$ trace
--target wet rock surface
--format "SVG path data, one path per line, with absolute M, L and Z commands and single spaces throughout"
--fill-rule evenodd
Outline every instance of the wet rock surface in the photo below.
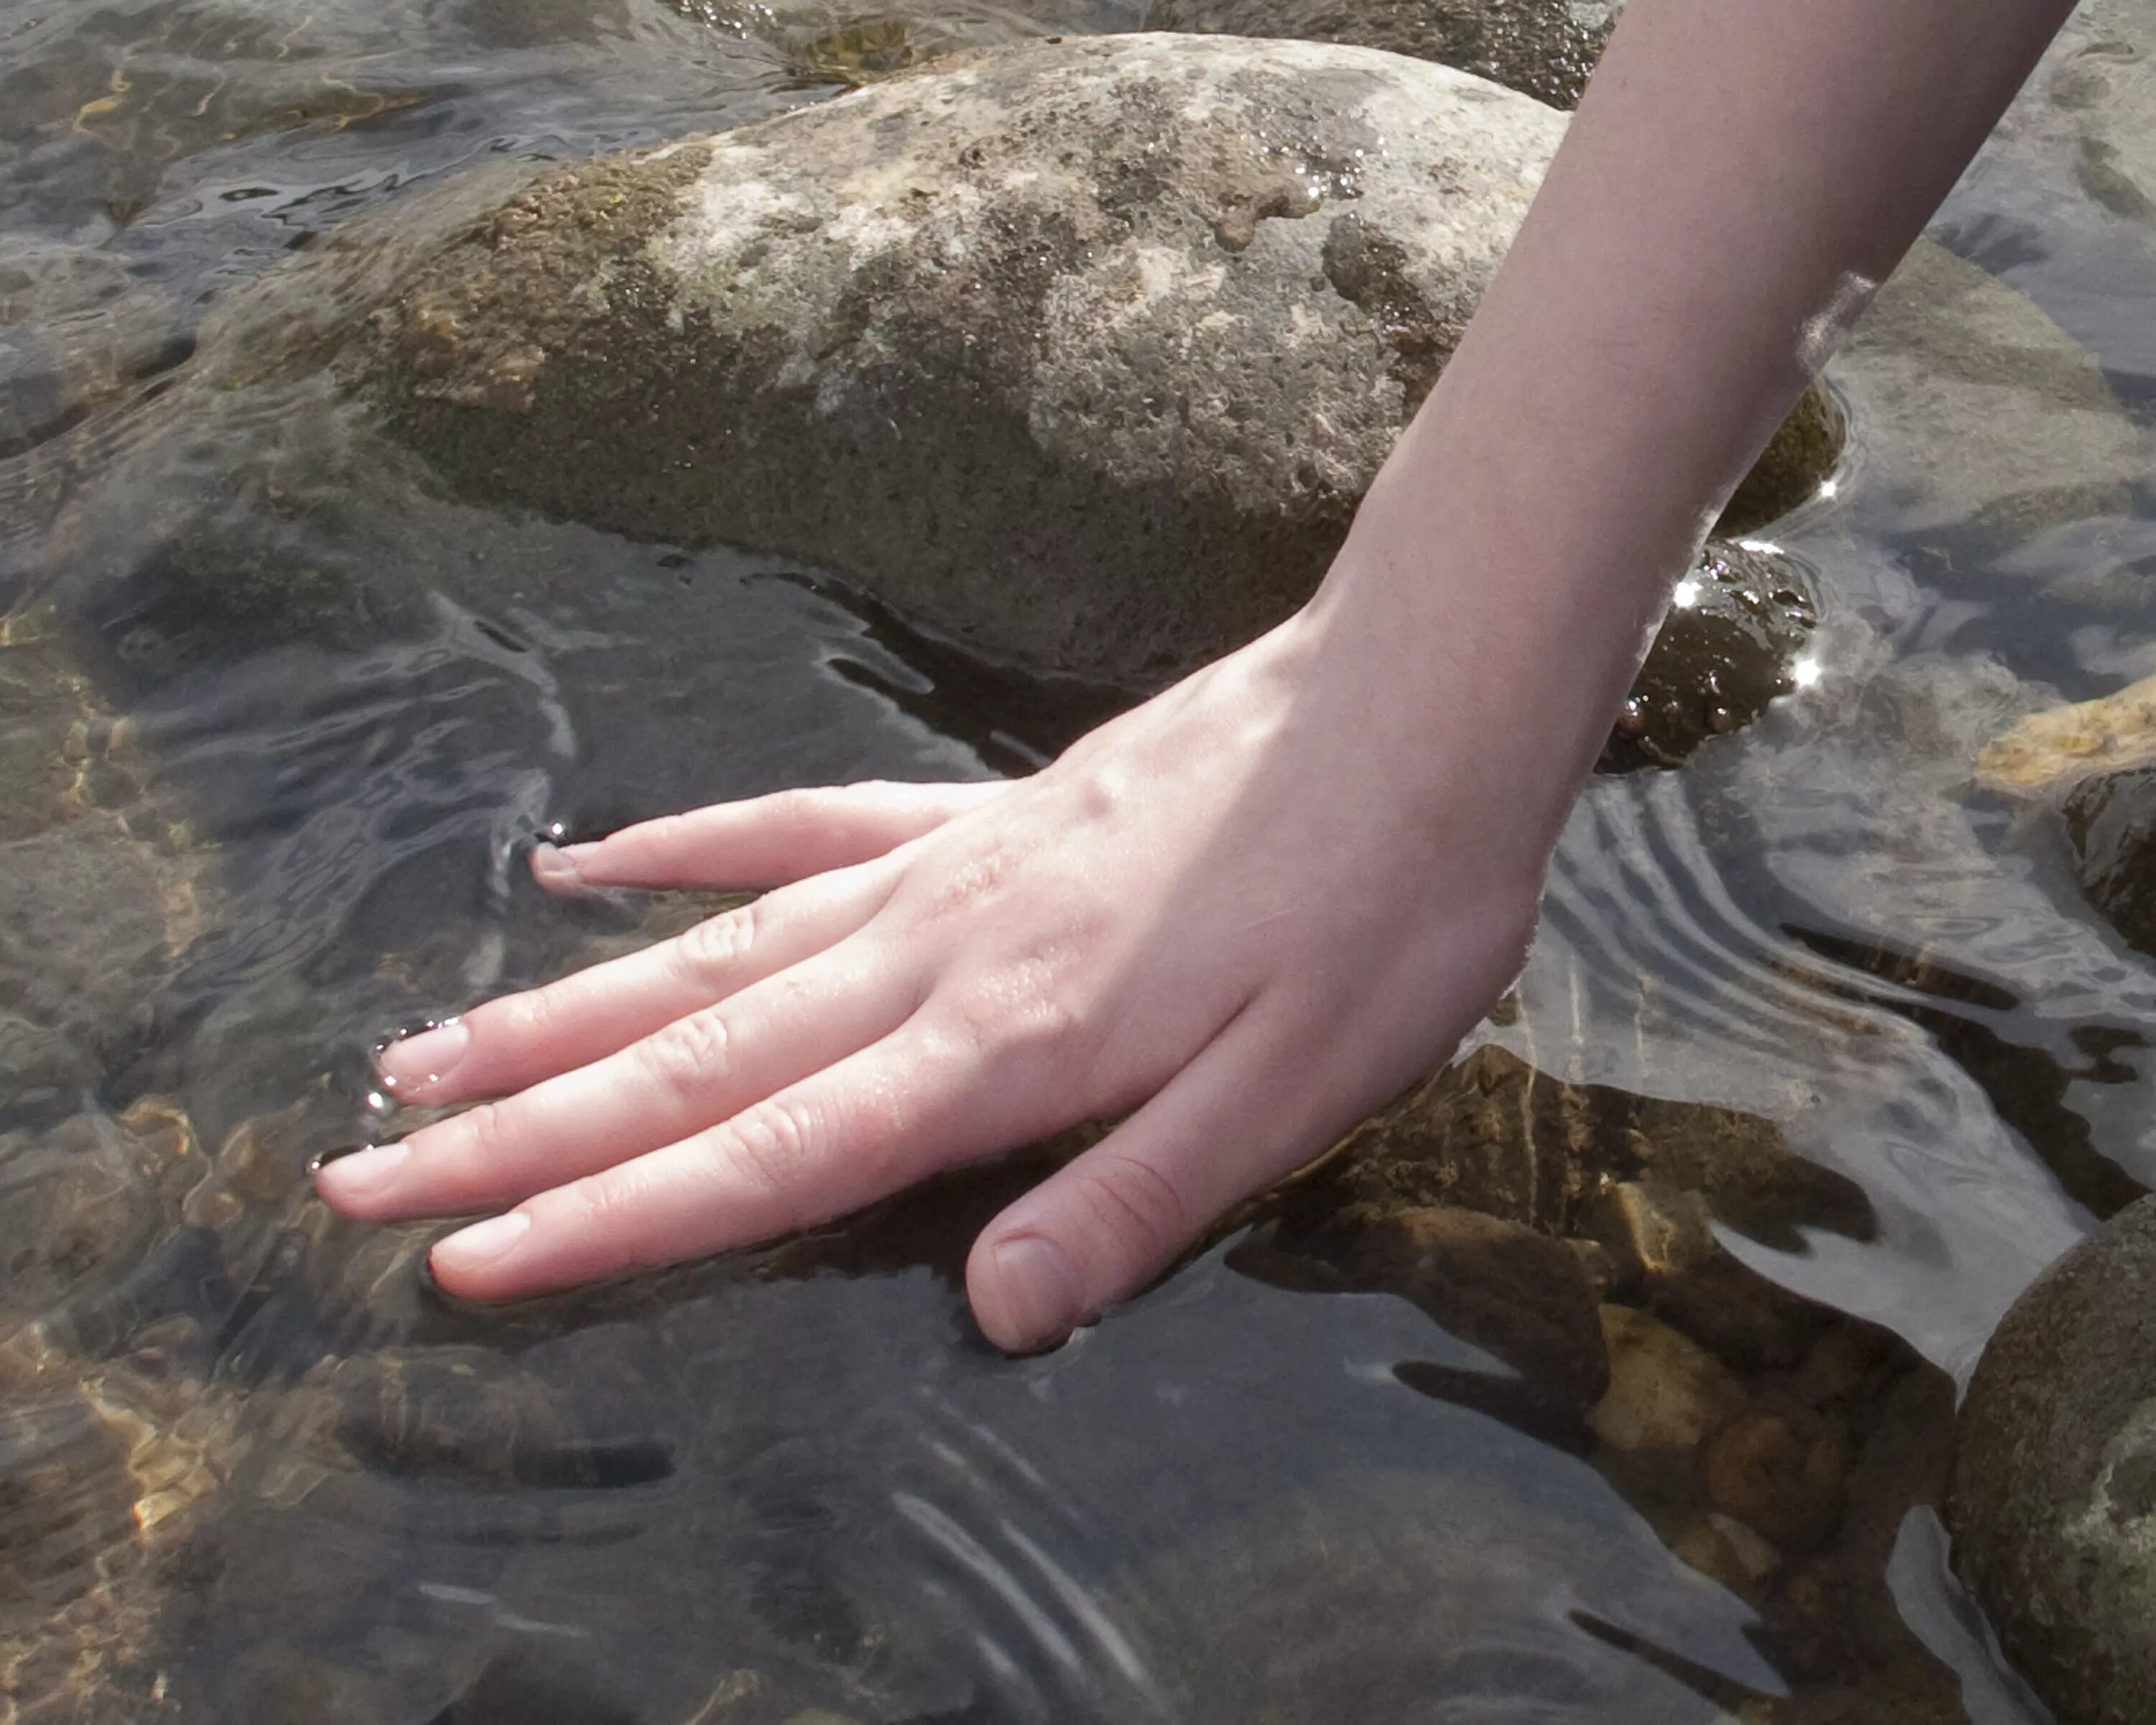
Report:
M 1379 0 L 1360 5 L 1348 0 L 1158 0 L 1146 17 L 1147 28 L 1319 41 L 1373 48 L 1454 66 L 1561 108 L 1574 107 L 1621 8 L 1621 0 Z
M 459 491 L 676 542 L 722 539 L 808 557 L 847 577 L 913 623 L 990 658 L 1148 687 L 1261 631 L 1312 590 L 1390 442 L 1437 374 L 1516 226 L 1563 126 L 1546 108 L 1451 71 L 1351 48 L 1152 35 L 1005 48 L 738 132 L 559 170 L 426 248 L 413 234 L 443 230 L 418 208 L 397 237 L 417 260 L 339 361 L 341 374 Z M 1816 409 L 1794 432 L 1763 507 L 1783 507 L 1825 449 Z M 314 292 L 320 279 L 305 264 L 270 297 Z
M 2150 1558 L 2156 1523 L 2156 1199 L 2142 1201 L 2123 1213 L 2036 1281 L 2011 1310 L 1984 1350 L 1960 1416 L 1950 1516 L 1957 1567 L 1991 1619 L 2006 1652 L 2065 1725 L 2121 1725 L 2145 1717 L 2156 1672 L 2156 1565 Z
M 1818 614 L 1812 583 L 1801 566 L 1784 555 L 1761 547 L 1712 542 L 1676 593 L 1616 721 L 1599 766 L 1604 772 L 1676 766 L 1709 737 L 1728 734 L 1756 720 L 1774 699 L 1797 687 L 1802 659 Z

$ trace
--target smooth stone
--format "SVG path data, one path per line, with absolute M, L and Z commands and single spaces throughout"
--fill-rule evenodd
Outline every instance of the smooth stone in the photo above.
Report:
M 2043 1274 L 2010 1310 L 1979 1360 L 1960 1414 L 1948 1519 L 1956 1568 L 1989 1617 L 2009 1656 L 2064 1725 L 2139 1725 L 2156 1691 L 2156 1199 L 2145 1199 L 2125 1210 Z
M 1146 17 L 1147 28 L 1327 42 L 1374 48 L 1455 67 L 1561 108 L 1574 108 L 1621 9 L 1622 0 L 1158 0 Z
M 736 131 L 553 170 L 476 216 L 424 202 L 333 239 L 256 297 L 273 321 L 367 272 L 387 287 L 337 361 L 350 386 L 460 492 L 671 542 L 729 542 L 803 558 L 850 579 L 916 625 L 988 658 L 1147 689 L 1253 636 L 1291 611 L 1317 583 L 1375 470 L 1443 363 L 1520 220 L 1565 122 L 1546 106 L 1451 69 L 1353 47 L 1152 34 L 999 48 Z
M 2025 536 L 2041 526 L 2123 510 L 2132 485 L 2148 471 L 2148 443 L 2123 408 L 2094 358 L 2027 296 L 1931 241 L 1920 239 L 1876 295 L 1828 367 L 1826 377 L 1850 403 L 1852 442 L 1863 452 L 1857 510 L 1878 531 L 1935 540 L 1967 534 L 1985 547 Z

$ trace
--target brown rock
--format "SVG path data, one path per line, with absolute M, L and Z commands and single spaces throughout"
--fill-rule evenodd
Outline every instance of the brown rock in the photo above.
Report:
M 1841 1436 L 1830 1423 L 1799 1407 L 1753 1408 L 1708 1435 L 1699 1454 L 1707 1496 L 1717 1507 L 1743 1522 L 1787 1551 L 1805 1550 L 1830 1540 L 1839 1526 L 1848 1460 Z

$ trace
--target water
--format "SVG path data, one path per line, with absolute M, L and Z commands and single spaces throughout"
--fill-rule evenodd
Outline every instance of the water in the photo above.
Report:
M 2005 446 L 2078 436 L 2083 490 L 2032 506 L 1982 444 L 1920 410 L 1946 361 L 1917 353 L 1913 411 L 1865 414 L 1837 490 L 1776 528 L 1827 594 L 1817 685 L 1676 773 L 1599 783 L 1568 830 L 1520 999 L 1487 1036 L 1555 1077 L 1755 1117 L 1815 1171 L 1795 1209 L 1712 1235 L 1768 1334 L 1710 1336 L 1738 1373 L 1709 1380 L 1662 1329 L 1619 1360 L 1620 1387 L 1687 1382 L 1856 1449 L 1811 1526 L 1800 1481 L 1758 1507 L 1771 1548 L 1656 1462 L 1543 1394 L 1505 1311 L 1409 1284 L 1270 1214 L 1056 1355 L 1009 1362 L 973 1334 L 955 1281 L 966 1240 L 1028 1168 L 987 1169 L 814 1240 L 503 1314 L 454 1309 L 421 1282 L 425 1230 L 347 1228 L 309 1198 L 304 1163 L 374 1125 L 365 1050 L 382 1033 L 680 925 L 694 907 L 544 901 L 520 867 L 526 839 L 795 783 L 1018 770 L 1075 721 L 1068 700 L 954 661 L 850 607 L 813 569 L 648 545 L 458 505 L 397 454 L 343 439 L 302 369 L 206 393 L 219 311 L 239 286 L 399 190 L 495 158 L 563 157 L 733 123 L 830 93 L 818 78 L 904 57 L 905 40 L 834 8 L 826 30 L 624 0 L 0 4 L 0 1694 L 20 1719 L 678 1722 L 1817 1719 L 1851 1696 L 1895 1718 L 2034 1719 L 1949 1579 L 1930 1511 L 1956 1378 L 2027 1277 L 2148 1178 L 2156 973 L 2081 902 L 2053 830 L 1971 788 L 1974 751 L 2019 714 L 2156 667 L 2146 575 L 2156 536 L 2139 429 L 2156 407 L 2147 224 L 2091 201 L 2038 90 L 1943 212 L 1933 238 L 2028 295 L 2096 357 L 2114 408 L 2069 410 L 2009 384 L 1988 400 Z M 1111 6 L 1034 17 L 978 7 L 925 35 L 1103 27 Z M 1907 481 L 1912 462 L 1955 473 L 1928 495 Z

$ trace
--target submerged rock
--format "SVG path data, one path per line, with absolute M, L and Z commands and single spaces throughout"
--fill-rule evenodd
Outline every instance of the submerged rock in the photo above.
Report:
M 1935 540 L 1965 535 L 1988 547 L 2045 525 L 2119 511 L 2148 466 L 2148 442 L 2120 404 L 2093 357 L 2027 296 L 1932 242 L 1919 239 L 1858 321 L 1826 373 L 1851 403 L 1854 437 L 1864 452 L 1861 499 L 1881 530 Z
M 1975 763 L 1978 781 L 1986 788 L 2008 795 L 2037 794 L 2061 797 L 2111 775 L 2156 765 L 2156 675 L 2104 696 L 2030 714 L 1982 748 Z
M 1957 1568 L 1990 1617 L 2007 1654 L 2065 1725 L 2129 1725 L 2146 1718 L 2156 1673 L 2156 1200 L 2144 1200 L 2123 1212 L 2034 1282 L 2006 1316 L 1981 1357 L 1960 1416 L 1949 1519 Z
M 985 656 L 1146 688 L 1251 637 L 1288 613 L 1315 586 L 1377 466 L 1445 362 L 1524 212 L 1564 122 L 1543 105 L 1449 69 L 1355 48 L 1148 34 L 1004 48 L 731 133 L 554 170 L 474 219 L 400 210 L 395 244 L 414 259 L 337 362 L 349 384 L 461 492 L 672 542 L 726 541 L 802 557 L 853 580 L 911 621 Z M 321 249 L 264 295 L 272 312 L 385 238 L 370 223 Z
M 20 1107 L 67 1109 L 141 1039 L 153 999 L 204 922 L 207 861 L 150 792 L 150 769 L 129 725 L 107 711 L 72 660 L 51 614 L 39 608 L 0 617 L 0 1090 Z
M 2030 715 L 1983 749 L 1975 764 L 1979 784 L 2010 798 L 2032 799 L 2053 809 L 2059 819 L 2078 881 L 2092 905 L 2137 949 L 2156 955 L 2156 676 L 2102 697 Z
M 1459 68 L 1563 109 L 1575 106 L 1621 9 L 1621 0 L 1158 0 L 1146 18 L 1151 29 L 1293 39 L 1374 48 Z
M 2156 225 L 2156 63 L 2151 60 L 2152 33 L 2147 9 L 2128 0 L 2095 0 L 2082 8 L 2035 83 L 2038 95 L 2015 116 L 2024 126 L 2065 151 L 2078 187 L 2108 216 L 2147 228 Z
M 1394 1368 L 1398 1379 L 1435 1399 L 1471 1408 L 1581 1454 L 1679 1558 L 1759 1612 L 1758 1645 L 1794 1691 L 1786 1702 L 1746 1702 L 1738 1716 L 1767 1722 L 1845 1717 L 1945 1724 L 1961 1720 L 1956 1680 L 1903 1627 L 1886 1584 L 1889 1558 L 1909 1509 L 1943 1501 L 1953 1386 L 1896 1337 L 1779 1290 L 1724 1249 L 1715 1224 L 1799 1250 L 1806 1227 L 1866 1233 L 1871 1214 L 1855 1186 L 1790 1154 L 1774 1122 L 1738 1111 L 1558 1081 L 1489 1044 L 1356 1129 L 1315 1169 L 1234 1220 L 1255 1224 L 1229 1261 L 1281 1286 L 1391 1293 L 1409 1301 L 1509 1368 L 1499 1373 L 1409 1360 Z

